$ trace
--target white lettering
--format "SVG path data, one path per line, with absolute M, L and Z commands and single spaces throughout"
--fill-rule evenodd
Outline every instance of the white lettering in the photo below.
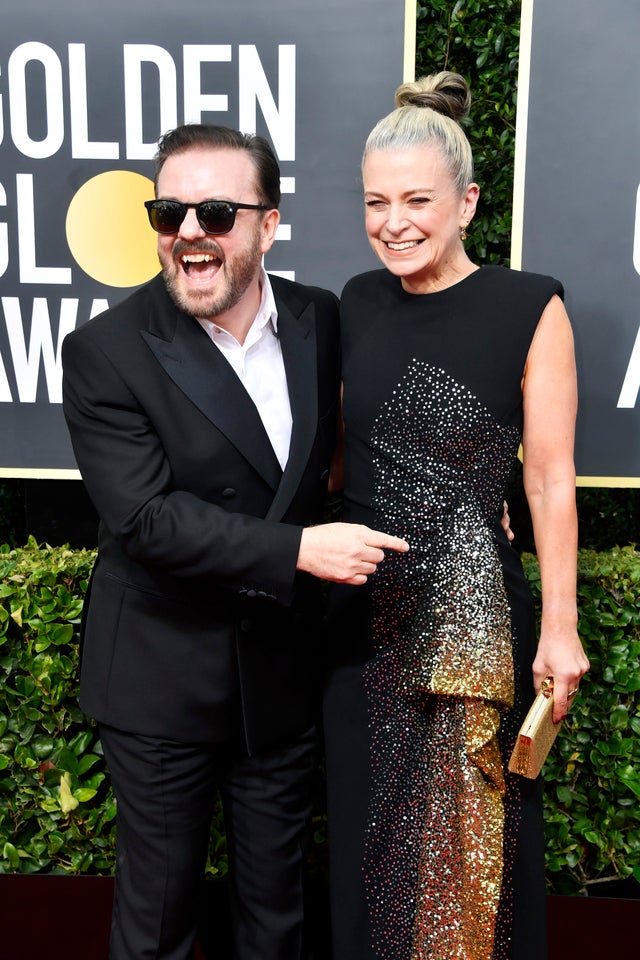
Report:
M 92 305 L 90 310 L 89 319 L 93 319 L 94 317 L 104 312 L 109 309 L 109 305 L 108 300 L 101 298 L 96 298 L 92 301 Z
M 636 272 L 640 274 L 640 184 L 637 189 L 636 200 L 636 209 L 634 235 L 633 254 L 633 264 Z
M 89 141 L 88 134 L 88 111 L 87 78 L 85 48 L 84 44 L 69 43 L 68 47 L 69 57 L 69 82 L 71 138 L 72 158 L 77 159 L 119 159 L 119 143 L 103 141 Z
M 2 144 L 4 137 L 4 107 L 2 94 L 0 94 L 0 144 Z M 0 77 L 2 74 L 2 70 L 0 66 Z
M 7 269 L 9 260 L 8 223 L 0 223 L 0 277 L 3 276 Z M 0 206 L 6 206 L 7 201 L 4 187 L 0 183 Z
M 42 42 L 30 41 L 20 45 L 9 55 L 7 72 L 9 127 L 15 146 L 23 155 L 35 159 L 51 158 L 63 146 L 65 134 L 65 107 L 68 89 L 70 144 L 73 159 L 117 160 L 123 155 L 132 160 L 147 160 L 153 158 L 158 137 L 179 123 L 177 69 L 172 55 L 163 47 L 153 44 L 123 44 L 125 144 L 90 139 L 92 113 L 90 99 L 96 85 L 87 74 L 87 49 L 84 43 L 68 43 L 64 77 L 63 61 L 51 47 Z M 255 44 L 238 45 L 238 119 L 232 123 L 249 132 L 256 132 L 258 106 L 280 161 L 295 160 L 296 80 L 296 45 L 284 44 L 278 46 L 277 94 L 272 91 Z M 207 92 L 203 78 L 203 63 L 232 63 L 235 48 L 230 44 L 190 44 L 182 47 L 183 95 L 183 122 L 201 122 L 206 113 L 229 113 L 229 96 L 223 92 Z M 144 72 L 144 64 L 152 64 L 158 74 L 156 118 L 150 118 L 150 106 L 146 101 L 147 76 Z M 4 102 L 0 94 L 0 144 L 4 137 Z M 35 139 L 34 125 L 37 121 L 43 124 L 42 139 Z
M 296 52 L 294 45 L 280 45 L 278 65 L 278 106 L 277 108 L 255 45 L 239 45 L 239 128 L 244 131 L 255 133 L 257 128 L 256 105 L 259 104 L 278 158 L 282 161 L 295 160 L 295 124 L 296 78 L 295 72 Z
M 177 111 L 176 70 L 173 60 L 169 53 L 160 46 L 141 44 L 126 44 L 124 49 L 125 115 L 126 155 L 128 159 L 149 160 L 155 155 L 157 138 L 163 133 L 177 125 Z M 158 68 L 160 109 L 159 124 L 152 140 L 145 143 L 143 130 L 142 62 L 151 62 Z
M 37 42 L 27 42 L 17 47 L 10 56 L 8 63 L 10 117 L 11 131 L 14 144 L 24 155 L 36 159 L 42 159 L 54 155 L 62 146 L 64 138 L 63 87 L 61 63 L 56 53 L 47 45 Z M 30 137 L 28 129 L 28 102 L 33 96 L 32 91 L 27 97 L 26 65 L 32 61 L 39 62 L 44 68 L 47 133 L 43 140 L 37 141 Z
M 35 213 L 33 187 L 33 176 L 29 174 L 16 174 L 16 188 L 18 219 L 18 248 L 20 268 L 20 283 L 36 283 L 71 284 L 72 280 L 71 268 L 41 267 L 36 266 L 35 235 Z
M 13 401 L 1 353 L 0 355 L 0 403 L 12 402 Z
M 201 64 L 205 62 L 231 62 L 231 45 L 186 45 L 183 49 L 184 101 L 184 123 L 194 122 L 198 123 L 202 122 L 202 115 L 207 112 L 226 112 L 228 108 L 228 96 L 211 94 L 207 95 L 202 93 L 201 80 Z
M 626 372 L 617 405 L 618 408 L 633 408 L 635 407 L 640 389 L 640 327 L 638 332 Z
M 46 298 L 35 298 L 33 302 L 31 329 L 27 352 L 19 299 L 14 297 L 3 297 L 2 302 L 20 402 L 36 403 L 38 381 L 41 359 L 44 369 L 50 403 L 62 403 L 62 377 L 61 348 L 64 337 L 76 327 L 78 299 L 61 299 L 57 344 L 54 352 L 50 318 Z
M 640 390 L 640 329 L 639 329 L 627 368 L 617 404 L 617 408 L 634 408 L 637 401 L 638 394 Z M 640 184 L 637 188 L 633 251 L 633 264 L 636 272 L 640 274 Z

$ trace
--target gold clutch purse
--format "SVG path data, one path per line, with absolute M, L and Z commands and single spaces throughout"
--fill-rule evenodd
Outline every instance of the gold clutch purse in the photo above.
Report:
M 562 724 L 554 724 L 552 719 L 553 705 L 553 678 L 547 678 L 543 682 L 518 734 L 516 743 L 508 765 L 510 771 L 534 780 L 538 776 Z

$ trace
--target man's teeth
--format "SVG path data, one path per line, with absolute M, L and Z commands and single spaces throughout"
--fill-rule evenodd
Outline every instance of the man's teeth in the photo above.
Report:
M 183 255 L 182 261 L 186 263 L 192 263 L 209 262 L 220 259 L 214 255 L 203 253 L 199 254 L 191 254 Z
M 388 248 L 392 250 L 398 250 L 398 251 L 414 247 L 418 245 L 420 241 L 418 240 L 412 240 L 399 243 L 387 242 Z

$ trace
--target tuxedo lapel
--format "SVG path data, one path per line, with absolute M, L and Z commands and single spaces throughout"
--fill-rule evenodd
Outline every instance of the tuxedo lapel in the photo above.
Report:
M 275 490 L 282 476 L 282 471 L 255 406 L 233 369 L 196 320 L 183 315 L 173 307 L 173 324 L 165 312 L 163 318 L 156 318 L 153 331 L 141 331 L 141 335 L 164 370 L 178 387 L 227 438 Z
M 229 440 L 276 491 L 268 516 L 270 520 L 280 520 L 290 504 L 300 484 L 316 435 L 318 411 L 317 356 L 315 330 L 315 306 L 309 303 L 297 317 L 284 295 L 274 288 L 278 313 L 278 334 L 282 349 L 292 416 L 292 433 L 288 460 L 283 473 L 255 406 L 234 371 L 197 321 L 179 312 L 169 297 L 161 280 L 156 280 L 147 331 L 142 330 L 141 335 L 162 367 L 180 389 Z
M 317 365 L 315 329 L 315 307 L 310 303 L 299 317 L 295 317 L 284 300 L 276 295 L 278 315 L 278 335 L 280 340 L 285 368 L 292 415 L 292 433 L 288 460 L 268 515 L 268 519 L 280 520 L 291 502 L 300 484 L 311 450 L 317 430 Z

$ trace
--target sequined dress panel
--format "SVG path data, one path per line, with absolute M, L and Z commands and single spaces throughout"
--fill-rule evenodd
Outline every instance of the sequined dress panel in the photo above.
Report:
M 330 815 L 334 896 L 335 959 L 428 960 L 501 960 L 516 956 L 514 925 L 514 877 L 530 872 L 521 838 L 532 802 L 517 779 L 506 772 L 506 755 L 532 694 L 530 668 L 535 646 L 530 602 L 520 569 L 497 523 L 521 436 L 522 418 L 521 380 L 528 350 L 544 305 L 562 287 L 549 278 L 488 267 L 440 293 L 417 297 L 405 294 L 396 278 L 382 270 L 353 279 L 342 294 L 346 448 L 345 517 L 407 538 L 412 551 L 386 559 L 366 591 L 333 590 L 329 625 L 335 644 L 327 688 L 326 717 Z M 366 752 L 367 776 L 351 813 L 338 787 L 354 773 L 353 750 Z M 541 838 L 530 858 L 541 868 Z M 532 903 L 544 903 L 539 881 Z M 533 814 L 540 835 L 539 796 Z M 361 903 L 350 890 L 361 885 Z

